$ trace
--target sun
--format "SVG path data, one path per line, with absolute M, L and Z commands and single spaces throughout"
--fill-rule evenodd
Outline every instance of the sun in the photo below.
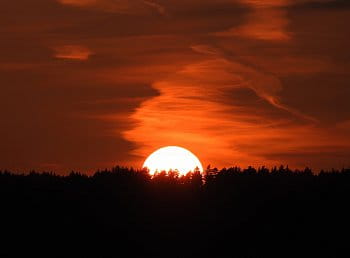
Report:
M 200 161 L 193 153 L 186 149 L 181 147 L 173 146 L 168 146 L 159 149 L 148 156 L 143 165 L 143 167 L 149 169 L 151 175 L 158 171 L 159 172 L 163 171 L 176 170 L 181 174 L 179 175 L 184 175 L 191 171 L 193 171 L 198 168 L 200 172 L 203 172 L 203 168 Z

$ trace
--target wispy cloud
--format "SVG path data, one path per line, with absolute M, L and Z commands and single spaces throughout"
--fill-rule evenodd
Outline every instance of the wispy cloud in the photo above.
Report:
M 79 45 L 62 45 L 64 46 L 59 46 L 53 47 L 54 53 L 55 51 L 54 56 L 59 59 L 63 59 L 82 60 L 88 60 L 89 58 L 92 54 L 91 50 L 89 48 Z
M 246 22 L 242 25 L 237 27 L 233 27 L 228 30 L 215 33 L 215 35 L 225 37 L 236 36 L 241 37 L 245 37 L 260 40 L 285 41 L 290 40 L 290 32 L 287 31 L 287 27 L 289 23 L 287 16 L 287 12 L 283 8 L 289 5 L 290 1 L 288 0 L 271 0 L 267 1 L 257 0 L 241 0 L 240 2 L 244 5 L 248 6 L 251 10 L 246 17 Z
M 168 15 L 166 11 L 165 7 L 158 3 L 154 1 L 144 0 L 143 1 L 143 3 L 151 7 L 152 8 L 153 8 L 160 14 L 165 16 Z
M 154 1 L 146 0 L 56 0 L 63 4 L 68 5 L 80 7 L 85 7 L 98 9 L 107 12 L 126 13 L 133 14 L 146 13 L 150 7 L 158 12 L 163 15 L 167 14 L 166 13 L 165 8 L 160 4 Z
M 243 65 L 219 58 L 211 58 L 205 61 L 187 65 L 176 73 L 164 79 L 153 83 L 153 87 L 159 91 L 161 95 L 144 102 L 131 118 L 138 121 L 137 125 L 124 133 L 126 139 L 137 143 L 138 147 L 135 151 L 136 155 L 144 156 L 151 152 L 155 147 L 176 144 L 191 148 L 195 152 L 200 153 L 202 159 L 206 162 L 211 162 L 222 165 L 228 165 L 233 162 L 239 162 L 246 165 L 251 163 L 258 164 L 262 162 L 272 164 L 278 161 L 274 160 L 266 161 L 263 149 L 257 150 L 257 146 L 261 146 L 270 141 L 276 141 L 276 146 L 287 139 L 293 139 L 288 133 L 291 125 L 286 129 L 281 129 L 280 124 L 288 124 L 288 120 L 283 119 L 281 114 L 279 119 L 273 118 L 263 111 L 252 113 L 248 103 L 242 106 L 234 103 L 239 102 L 239 95 L 235 96 L 228 102 L 224 99 L 227 92 L 237 92 L 242 89 L 251 90 L 274 107 L 293 114 L 302 119 L 309 118 L 277 102 L 275 96 L 281 87 L 277 80 L 258 73 Z M 255 150 L 251 149 L 242 150 L 239 146 L 244 146 L 251 141 L 255 143 Z M 201 47 L 199 51 L 213 53 L 207 48 Z M 294 129 L 303 133 L 303 126 Z M 206 151 L 202 151 L 202 146 L 206 146 Z M 304 133 L 309 133 L 306 129 Z

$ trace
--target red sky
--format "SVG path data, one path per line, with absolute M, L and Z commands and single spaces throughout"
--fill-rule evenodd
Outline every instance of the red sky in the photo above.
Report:
M 0 168 L 21 171 L 32 169 L 49 170 L 65 173 L 73 170 L 92 172 L 99 168 L 111 167 L 117 164 L 140 167 L 149 153 L 162 146 L 175 145 L 186 147 L 197 155 L 205 166 L 209 164 L 220 167 L 234 165 L 264 165 L 268 166 L 284 164 L 297 168 L 308 166 L 318 169 L 350 167 L 350 36 L 349 31 L 350 3 L 342 0 L 146 0 L 26 0 L 18 1 L 0 0 L 0 80 L 1 90 L 0 113 L 1 117 Z

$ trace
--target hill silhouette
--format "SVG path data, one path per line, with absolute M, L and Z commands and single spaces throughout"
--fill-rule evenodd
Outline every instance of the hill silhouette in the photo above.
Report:
M 151 177 L 146 170 L 137 170 L 119 167 L 96 172 L 92 177 L 73 172 L 68 176 L 34 172 L 24 175 L 13 174 L 7 171 L 0 172 L 1 240 L 0 257 L 194 257 L 347 257 L 349 253 L 349 225 L 350 169 L 327 171 L 315 174 L 309 169 L 292 171 L 287 166 L 271 169 L 249 167 L 245 169 L 234 167 L 220 170 L 208 168 L 202 176 L 198 171 L 181 176 L 175 171 L 161 172 Z

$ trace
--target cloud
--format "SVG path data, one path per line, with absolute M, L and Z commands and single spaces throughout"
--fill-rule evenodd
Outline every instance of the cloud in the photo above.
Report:
M 88 171 L 117 164 L 139 166 L 150 152 L 163 145 L 181 145 L 195 152 L 204 163 L 218 166 L 239 165 L 278 165 L 282 163 L 292 166 L 337 167 L 347 162 L 346 155 L 350 154 L 349 121 L 349 54 L 347 50 L 350 43 L 348 30 L 349 10 L 344 1 L 321 1 L 298 0 L 294 1 L 220 0 L 171 0 L 167 1 L 151 0 L 34 0 L 20 2 L 0 0 L 3 12 L 0 30 L 2 37 L 0 44 L 0 83 L 2 87 L 0 109 L 3 125 L 0 129 L 1 140 L 0 161 L 3 167 L 20 169 L 33 168 L 56 169 L 63 172 L 73 169 Z
M 299 117 L 313 122 L 317 122 L 317 120 L 310 116 L 306 115 L 299 111 L 282 103 L 279 99 L 278 94 L 282 89 L 282 85 L 280 81 L 277 77 L 267 73 L 262 70 L 257 70 L 250 66 L 245 65 L 241 63 L 235 62 L 231 60 L 226 59 L 220 51 L 214 48 L 209 46 L 205 46 L 201 45 L 192 47 L 193 50 L 202 53 L 217 56 L 217 59 L 214 61 L 209 61 L 215 65 L 209 64 L 207 70 L 208 71 L 200 71 L 204 74 L 209 74 L 213 72 L 213 71 L 219 73 L 218 71 L 226 71 L 230 72 L 240 78 L 240 83 L 238 84 L 242 87 L 247 87 L 251 89 L 259 96 L 268 102 L 272 105 L 280 109 L 284 110 L 293 114 Z M 225 76 L 216 74 L 211 77 L 218 78 L 225 78 Z M 234 78 L 230 78 L 230 80 L 234 81 Z M 231 85 L 227 81 L 226 84 Z M 214 66 L 219 66 L 217 68 Z M 206 80 L 210 80 L 209 78 Z
M 158 13 L 165 16 L 166 14 L 167 16 L 167 13 L 165 7 L 158 3 L 153 1 L 143 0 L 143 3 L 151 7 L 152 8 L 154 8 L 157 12 L 158 10 Z
M 196 45 L 189 47 L 194 51 L 202 54 L 213 55 L 215 56 L 220 55 L 220 52 L 219 52 L 214 48 L 207 45 Z
M 127 140 L 137 143 L 139 147 L 134 151 L 135 155 L 144 156 L 151 152 L 154 148 L 172 144 L 188 147 L 196 153 L 200 153 L 201 158 L 205 161 L 227 166 L 233 163 L 233 157 L 242 164 L 248 165 L 250 161 L 256 164 L 263 161 L 271 164 L 276 161 L 267 161 L 257 149 L 260 145 L 276 139 L 276 145 L 280 144 L 285 139 L 290 138 L 288 131 L 280 128 L 279 123 L 289 123 L 283 118 L 283 112 L 287 111 L 298 118 L 309 121 L 311 119 L 297 111 L 278 102 L 276 95 L 281 89 L 279 81 L 273 77 L 259 73 L 246 66 L 217 57 L 213 57 L 204 61 L 187 65 L 174 74 L 162 80 L 153 83 L 153 87 L 159 91 L 160 95 L 144 102 L 131 117 L 138 122 L 136 126 L 123 134 Z M 249 102 L 238 105 L 239 99 L 233 95 L 231 99 L 226 98 L 227 92 L 238 92 L 245 89 L 256 92 L 255 106 L 258 102 L 257 98 L 262 98 L 272 105 L 269 109 L 265 106 L 259 113 L 255 108 L 253 113 Z M 248 142 L 254 142 L 255 150 L 244 151 L 238 147 L 243 146 Z M 275 108 L 283 111 L 277 116 L 280 118 L 271 118 L 267 111 Z M 202 53 L 216 53 L 209 47 L 192 47 Z M 302 132 L 302 128 L 297 127 L 293 130 Z M 206 152 L 201 151 L 202 146 L 206 146 Z
M 54 56 L 59 59 L 65 59 L 80 60 L 85 61 L 83 60 L 88 60 L 89 58 L 92 54 L 91 50 L 86 47 L 78 45 L 63 45 L 65 46 L 61 46 L 53 47 L 54 52 L 55 50 Z
M 76 6 L 80 7 L 84 7 L 97 8 L 107 12 L 116 12 L 125 13 L 132 12 L 134 9 L 137 1 L 133 0 L 128 1 L 122 0 L 56 0 L 62 4 Z
M 246 21 L 243 25 L 236 27 L 231 28 L 227 30 L 215 33 L 214 35 L 225 37 L 233 37 L 231 36 L 245 37 L 260 40 L 285 41 L 291 40 L 290 33 L 286 31 L 289 23 L 287 16 L 287 12 L 282 8 L 289 5 L 290 1 L 288 0 L 271 0 L 267 1 L 255 0 L 242 0 L 240 1 L 243 5 L 247 5 L 251 10 L 246 17 Z
M 96 3 L 100 0 L 58 0 L 59 2 L 63 4 L 74 5 L 80 6 L 93 5 L 98 4 Z
M 62 4 L 75 6 L 80 7 L 96 8 L 102 10 L 106 12 L 111 12 L 124 13 L 135 14 L 144 13 L 148 12 L 149 7 L 155 10 L 162 15 L 166 14 L 165 8 L 160 4 L 154 1 L 138 0 L 56 0 Z
M 250 6 L 254 8 L 260 8 L 258 9 L 265 8 L 280 7 L 284 7 L 289 5 L 293 2 L 290 0 L 239 0 L 240 3 Z

